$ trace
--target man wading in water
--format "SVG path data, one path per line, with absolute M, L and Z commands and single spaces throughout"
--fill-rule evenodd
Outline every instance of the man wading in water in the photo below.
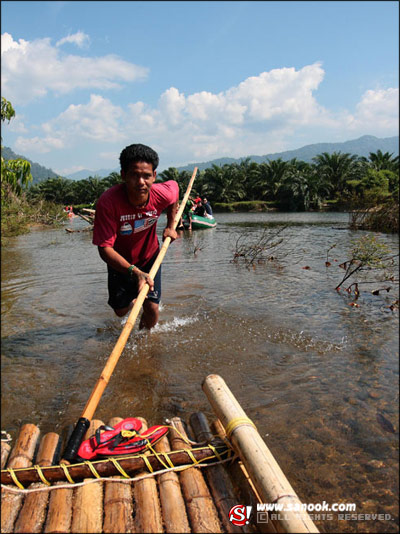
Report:
M 172 180 L 162 183 L 154 184 L 159 160 L 157 153 L 151 148 L 141 144 L 133 144 L 125 148 L 120 154 L 121 176 L 123 182 L 112 187 L 103 193 L 97 202 L 92 243 L 98 246 L 100 257 L 107 263 L 109 296 L 108 303 L 120 318 L 132 309 L 134 301 L 145 283 L 151 287 L 143 305 L 143 312 L 138 329 L 146 328 L 150 329 L 157 324 L 159 315 L 159 304 L 161 296 L 161 265 L 153 281 L 148 274 L 159 252 L 159 244 L 156 232 L 157 221 L 162 211 L 167 210 L 167 225 L 163 233 L 163 239 L 170 237 L 172 241 L 178 238 L 173 226 L 179 200 L 179 187 L 177 182 Z

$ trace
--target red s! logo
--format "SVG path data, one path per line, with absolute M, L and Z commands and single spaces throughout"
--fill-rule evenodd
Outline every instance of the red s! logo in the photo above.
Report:
M 249 520 L 252 508 L 251 506 L 236 505 L 230 509 L 229 514 L 229 519 L 232 524 L 238 526 L 243 526 L 249 523 L 248 519 Z

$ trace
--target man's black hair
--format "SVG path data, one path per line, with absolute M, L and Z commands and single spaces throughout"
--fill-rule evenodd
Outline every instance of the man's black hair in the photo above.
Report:
M 154 171 L 157 167 L 159 163 L 159 158 L 157 153 L 151 148 L 145 145 L 141 144 L 133 144 L 128 146 L 123 149 L 120 155 L 120 160 L 121 170 L 125 172 L 129 169 L 130 165 L 134 162 L 143 161 L 152 165 Z

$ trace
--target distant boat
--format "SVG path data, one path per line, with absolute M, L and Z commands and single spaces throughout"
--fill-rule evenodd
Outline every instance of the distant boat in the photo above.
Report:
M 191 218 L 192 218 L 192 228 L 193 230 L 198 229 L 215 228 L 217 224 L 217 223 L 213 217 L 210 218 L 197 215 L 193 214 Z M 184 215 L 182 219 L 183 219 L 183 223 L 185 228 L 189 228 L 189 222 L 187 216 L 188 215 Z

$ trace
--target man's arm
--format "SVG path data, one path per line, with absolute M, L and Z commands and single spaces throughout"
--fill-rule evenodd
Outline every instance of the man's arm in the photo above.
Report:
M 127 274 L 128 273 L 128 269 L 131 265 L 127 260 L 111 247 L 102 247 L 98 246 L 99 255 L 103 260 L 106 263 L 112 268 L 117 271 Z M 142 271 L 137 267 L 133 270 L 133 274 L 137 276 L 139 281 L 138 289 L 141 290 L 146 282 L 150 286 L 150 290 L 154 290 L 154 282 L 152 278 L 146 273 Z
M 178 209 L 179 201 L 176 202 L 168 206 L 167 211 L 167 225 L 163 233 L 163 240 L 167 237 L 171 237 L 171 241 L 175 240 L 178 236 L 176 231 L 174 229 L 174 222 Z

